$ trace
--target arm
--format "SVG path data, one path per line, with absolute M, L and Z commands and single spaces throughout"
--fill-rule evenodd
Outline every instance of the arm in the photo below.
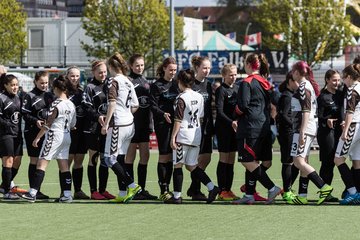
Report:
M 30 125 L 35 125 L 39 128 L 41 128 L 41 125 L 45 122 L 40 120 L 36 117 L 32 116 L 32 103 L 31 98 L 29 94 L 26 94 L 23 101 L 23 105 L 21 111 L 25 122 L 32 124 Z
M 101 133 L 104 135 L 106 135 L 108 127 L 109 127 L 109 124 L 115 110 L 116 104 L 115 100 L 111 100 L 109 103 L 107 111 L 107 113 L 106 117 L 105 122 L 101 129 Z
M 175 120 L 174 123 L 171 139 L 171 140 L 170 144 L 172 149 L 175 150 L 176 150 L 177 146 L 176 141 L 176 137 L 180 129 L 181 123 L 181 121 L 179 121 Z
M 154 116 L 159 117 L 157 118 L 164 117 L 165 112 L 160 109 L 158 105 L 158 104 L 160 97 L 160 93 L 158 88 L 156 84 L 154 82 L 150 87 L 150 96 L 151 110 Z
M 92 121 L 99 121 L 99 117 L 101 116 L 96 110 L 94 106 L 93 99 L 93 94 L 92 89 L 88 86 L 87 86 L 84 91 L 83 94 L 82 106 L 85 112 L 86 112 L 86 116 Z
M 185 104 L 182 98 L 178 98 L 176 103 L 175 114 L 173 131 L 172 132 L 170 144 L 171 148 L 175 150 L 177 146 L 176 141 L 176 137 L 180 129 L 182 119 L 183 119 L 185 107 Z M 201 111 L 200 114 L 203 114 Z
M 347 140 L 347 135 L 350 125 L 352 121 L 353 115 L 353 113 L 349 112 L 347 112 L 345 116 L 345 121 L 344 126 L 341 137 L 342 140 L 345 141 Z
M 285 96 L 287 95 L 282 95 L 279 100 L 278 103 L 278 107 L 279 111 L 278 114 L 281 115 L 282 119 L 284 119 L 287 124 L 292 125 L 293 123 L 292 119 L 293 118 L 289 117 L 288 113 L 291 109 L 291 97 Z
M 135 88 L 134 87 L 132 83 L 131 86 L 131 112 L 134 113 L 138 110 L 139 106 L 139 103 L 138 98 L 136 94 Z
M 51 126 L 54 121 L 58 115 L 58 110 L 55 106 L 53 110 L 54 111 L 51 111 L 47 120 L 41 128 L 35 139 L 34 139 L 32 144 L 34 148 L 35 147 L 38 147 L 38 143 L 40 140 Z
M 232 126 L 232 124 L 233 120 L 226 115 L 223 110 L 224 106 L 224 92 L 222 87 L 220 87 L 216 89 L 215 94 L 215 104 L 217 113 L 217 117 L 221 119 L 227 123 L 228 125 Z
M 239 110 L 243 113 L 248 113 L 249 109 L 249 105 L 251 96 L 251 91 L 249 83 L 242 81 L 244 82 L 241 82 L 239 87 L 237 105 Z

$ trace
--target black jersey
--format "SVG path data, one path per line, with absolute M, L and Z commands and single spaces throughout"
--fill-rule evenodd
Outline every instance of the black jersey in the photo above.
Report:
M 86 118 L 86 117 L 83 105 L 82 106 L 83 94 L 84 92 L 82 88 L 79 87 L 76 91 L 77 92 L 72 92 L 69 96 L 69 100 L 70 100 L 74 103 L 76 110 L 76 129 L 79 130 L 83 130 Z
M 19 96 L 10 94 L 6 91 L 0 94 L 0 138 L 3 139 L 17 137 L 21 137 L 22 134 L 21 129 L 21 108 L 22 104 Z
M 282 93 L 279 99 L 277 107 L 277 111 L 276 122 L 278 126 L 278 128 L 286 129 L 291 132 L 292 132 L 293 125 L 293 121 L 291 109 L 291 101 L 293 93 L 293 92 L 286 88 Z
M 271 86 L 269 82 L 265 79 L 258 75 L 250 75 L 240 83 L 238 95 L 238 102 L 237 102 L 239 109 L 243 114 L 239 117 L 238 121 L 237 138 L 257 138 L 263 134 L 268 134 L 268 131 L 270 131 L 270 113 L 271 93 L 270 95 Z
M 29 92 L 25 96 L 23 100 L 22 113 L 25 123 L 25 127 L 24 131 L 35 130 L 33 129 L 39 130 L 36 124 L 37 120 L 41 120 L 45 121 L 47 118 L 48 109 L 55 98 L 54 93 L 46 91 L 42 91 L 35 87 Z
M 173 122 L 174 116 L 174 105 L 177 95 L 178 97 L 179 92 L 176 80 L 168 81 L 164 80 L 166 79 L 161 78 L 150 85 L 150 91 L 151 109 L 153 114 L 154 124 L 161 124 L 165 122 L 164 114 L 165 112 L 170 113 L 170 117 Z
M 212 92 L 213 94 L 212 87 L 210 81 L 206 78 L 202 81 L 195 80 L 195 81 L 192 88 L 194 91 L 199 93 L 203 96 L 204 100 L 204 115 L 202 127 L 203 134 L 208 135 L 212 135 L 213 133 L 214 128 L 213 123 L 212 108 L 211 104 L 212 100 Z
M 138 110 L 133 114 L 134 116 L 134 120 L 135 128 L 138 129 L 149 130 L 150 128 L 150 85 L 146 79 L 146 78 L 141 75 L 136 74 L 132 72 L 129 76 L 130 77 L 135 89 L 136 94 L 138 98 L 139 106 Z
M 83 94 L 82 105 L 84 112 L 86 120 L 84 125 L 84 132 L 91 133 L 97 133 L 100 129 L 99 122 L 98 124 L 98 119 L 100 115 L 106 116 L 108 103 L 107 102 L 107 96 L 109 89 L 111 85 L 111 80 L 107 79 L 102 83 L 94 78 L 88 84 L 85 89 Z
M 234 120 L 236 120 L 236 116 L 234 112 L 236 107 L 237 101 L 238 86 L 235 84 L 231 87 L 225 83 L 222 83 L 222 85 L 216 89 L 215 96 L 215 102 L 217 114 L 216 117 L 216 124 L 223 124 L 227 125 L 231 127 Z
M 340 124 L 344 118 L 343 104 L 344 102 L 344 95 L 342 91 L 338 90 L 334 94 L 330 92 L 326 89 L 323 89 L 317 99 L 318 109 L 319 128 L 328 128 L 327 124 L 327 120 L 330 119 L 337 119 L 334 126 L 336 129 L 341 130 Z

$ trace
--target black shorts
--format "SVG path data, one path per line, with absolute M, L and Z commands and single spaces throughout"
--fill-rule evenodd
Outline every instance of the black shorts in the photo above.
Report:
M 158 124 L 154 126 L 156 137 L 157 137 L 159 154 L 162 155 L 170 154 L 173 152 L 170 146 L 170 143 L 173 126 L 172 124 L 164 123 L 162 124 Z
M 260 136 L 257 138 L 242 138 L 238 139 L 238 161 L 241 162 L 251 162 L 255 160 L 267 161 L 272 160 L 272 144 L 271 133 L 269 130 L 269 133 L 265 135 Z
M 200 150 L 199 154 L 213 153 L 212 152 L 212 135 L 210 134 L 208 135 L 203 135 L 202 138 L 200 146 Z
M 86 154 L 88 149 L 85 143 L 85 135 L 83 131 L 81 130 L 72 130 L 70 134 L 71 134 L 71 143 L 69 151 L 69 154 Z
M 281 159 L 281 163 L 293 163 L 293 158 L 294 157 L 290 156 L 292 142 L 293 140 L 293 133 L 288 131 L 282 131 L 279 129 L 278 141 L 280 146 Z
M 87 149 L 88 149 L 102 153 L 104 153 L 106 139 L 106 135 L 102 135 L 101 133 L 97 134 L 89 133 L 84 133 L 86 145 Z
M 218 146 L 218 151 L 221 152 L 227 153 L 232 152 L 236 152 L 237 150 L 237 146 L 236 133 L 232 128 L 227 126 L 222 126 L 224 127 L 217 127 L 216 130 L 216 134 Z
M 42 145 L 45 137 L 43 136 L 38 143 L 38 147 L 33 147 L 32 144 L 37 135 L 40 130 L 40 129 L 35 130 L 37 131 L 27 130 L 29 131 L 24 131 L 24 135 L 26 147 L 27 149 L 27 153 L 29 157 L 39 157 Z
M 135 127 L 135 133 L 131 141 L 131 143 L 136 143 L 149 142 L 150 140 L 150 130 L 148 129 L 140 129 Z
M 22 156 L 23 154 L 23 141 L 22 137 L 8 137 L 10 138 L 0 139 L 0 155 L 1 157 L 6 156 Z

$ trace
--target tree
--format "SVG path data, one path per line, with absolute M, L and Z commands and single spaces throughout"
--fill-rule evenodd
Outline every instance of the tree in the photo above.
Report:
M 254 14 L 254 19 L 261 24 L 265 36 L 263 40 L 265 45 L 270 47 L 283 48 L 290 46 L 290 54 L 296 58 L 304 60 L 311 65 L 326 60 L 335 55 L 345 46 L 350 44 L 352 35 L 350 19 L 345 15 L 346 7 L 343 0 L 334 1 L 322 0 L 313 1 L 309 0 L 285 0 L 281 1 L 275 0 L 263 0 Z M 273 34 L 284 34 L 285 41 L 281 42 L 273 38 Z
M 90 36 L 94 41 L 95 45 L 86 44 L 82 43 L 82 47 L 87 51 L 88 55 L 100 58 L 104 58 L 113 52 L 118 51 L 127 58 L 136 53 L 144 54 L 147 63 L 161 61 L 162 56 L 161 52 L 166 49 L 170 48 L 169 36 L 170 30 L 170 23 L 169 12 L 164 3 L 158 0 L 124 0 L 120 1 L 114 0 L 88 0 L 85 9 L 84 17 L 82 20 L 86 35 Z M 179 48 L 183 40 L 183 19 L 175 15 L 175 47 Z
M 26 47 L 26 31 L 25 26 L 27 17 L 23 10 L 22 6 L 15 0 L 1 0 L 0 3 L 0 64 L 7 64 L 9 61 L 17 63 L 21 61 L 20 57 L 21 55 L 21 51 L 24 51 Z

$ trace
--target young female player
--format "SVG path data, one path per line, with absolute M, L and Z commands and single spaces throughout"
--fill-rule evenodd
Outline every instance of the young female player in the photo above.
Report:
M 15 200 L 13 199 L 20 199 L 16 194 L 10 191 L 11 186 L 11 182 L 16 176 L 21 163 L 21 159 L 23 152 L 22 143 L 23 145 L 21 126 L 21 100 L 17 94 L 19 89 L 18 80 L 14 75 L 3 73 L 0 77 L 0 149 L 0 155 L 2 159 L 2 177 L 3 199 Z
M 37 193 L 40 188 L 45 176 L 45 172 L 50 160 L 57 159 L 60 172 L 60 184 L 63 192 L 61 197 L 59 198 L 59 202 L 71 203 L 73 199 L 71 195 L 71 184 L 72 180 L 68 162 L 69 152 L 71 141 L 70 131 L 76 126 L 76 112 L 74 104 L 68 99 L 67 94 L 68 92 L 72 91 L 73 86 L 66 77 L 61 75 L 53 81 L 53 91 L 57 98 L 51 105 L 48 117 L 34 140 L 32 145 L 35 147 L 39 147 L 39 140 L 46 134 L 41 150 L 39 159 L 37 163 L 37 168 L 34 175 L 34 179 L 31 184 L 29 192 L 21 196 L 31 202 L 35 202 Z
M 344 127 L 336 150 L 334 161 L 339 170 L 342 179 L 345 184 L 347 191 L 344 198 L 340 202 L 340 204 L 360 204 L 360 194 L 355 186 L 360 186 L 360 166 L 359 141 L 360 137 L 359 133 L 360 113 L 360 64 L 351 64 L 344 69 L 342 73 L 344 82 L 348 89 L 347 91 L 345 101 L 346 103 L 345 112 L 346 110 Z M 353 174 L 345 162 L 347 156 L 350 156 L 352 162 Z
M 191 171 L 192 178 L 197 179 L 207 186 L 209 193 L 207 200 L 207 204 L 213 202 L 220 190 L 211 181 L 207 175 L 197 164 L 198 162 L 199 148 L 201 141 L 201 122 L 204 115 L 204 100 L 202 95 L 192 90 L 191 88 L 195 80 L 194 71 L 187 69 L 189 70 L 181 70 L 178 75 L 178 81 L 179 89 L 183 92 L 177 97 L 174 121 L 174 126 L 171 137 L 171 146 L 174 151 L 173 156 L 174 171 L 173 176 L 174 190 L 172 199 L 165 200 L 165 203 L 182 203 L 181 193 L 183 178 L 182 166 L 185 164 L 187 170 Z
M 33 182 L 36 169 L 37 163 L 39 159 L 40 153 L 41 148 L 31 146 L 33 141 L 41 129 L 47 118 L 48 111 L 51 104 L 55 98 L 54 94 L 48 90 L 49 86 L 49 77 L 48 72 L 40 71 L 35 74 L 35 78 L 34 82 L 35 86 L 30 92 L 25 95 L 22 108 L 23 116 L 25 123 L 24 136 L 28 154 L 30 158 L 30 164 L 29 162 L 28 172 L 29 184 L 33 186 Z M 40 190 L 37 193 L 37 199 L 48 199 L 49 197 L 43 194 Z M 42 145 L 44 138 L 43 136 L 39 141 L 39 145 Z
M 318 110 L 318 116 L 319 122 L 318 126 L 317 139 L 319 146 L 319 155 L 321 163 L 321 167 L 319 173 L 320 177 L 329 185 L 331 185 L 333 178 L 333 173 L 335 165 L 333 160 L 338 142 L 342 132 L 343 111 L 344 97 L 343 91 L 339 89 L 340 87 L 340 73 L 331 69 L 325 73 L 325 86 L 321 91 L 319 97 L 317 98 Z M 338 199 L 331 195 L 324 201 L 338 202 Z
M 212 137 L 214 133 L 213 119 L 212 114 L 212 87 L 208 77 L 210 73 L 211 68 L 211 64 L 209 58 L 200 56 L 194 56 L 191 60 L 192 66 L 195 72 L 196 80 L 192 87 L 193 90 L 203 95 L 204 101 L 204 117 L 202 125 L 202 141 L 200 146 L 199 163 L 199 167 L 204 170 L 205 170 L 209 163 L 210 163 L 212 150 Z M 187 192 L 188 196 L 192 197 L 192 200 L 201 200 L 206 201 L 207 197 L 202 193 L 200 188 L 201 184 L 198 179 L 192 180 L 191 185 Z
M 89 159 L 87 173 L 90 187 L 91 199 L 96 200 L 114 199 L 115 196 L 106 191 L 109 170 L 104 158 L 104 153 L 106 136 L 101 134 L 101 128 L 104 123 L 107 110 L 107 98 L 109 87 L 111 83 L 111 79 L 107 79 L 107 68 L 104 61 L 97 60 L 92 63 L 92 66 L 91 66 L 93 77 L 84 90 L 84 94 L 82 104 L 87 121 L 85 121 L 84 132 L 85 133 L 86 145 L 89 151 Z M 99 157 L 100 159 L 99 174 L 99 188 L 97 188 L 97 180 L 96 167 Z
M 235 84 L 237 76 L 237 67 L 233 64 L 227 64 L 222 68 L 221 73 L 223 78 L 223 82 L 220 87 L 218 87 L 215 93 L 215 103 L 217 112 L 215 126 L 215 131 L 217 139 L 219 155 L 219 160 L 216 171 L 218 184 L 221 191 L 218 198 L 220 200 L 232 201 L 239 198 L 231 191 L 234 173 L 234 165 L 237 146 L 236 143 L 237 117 L 235 111 L 237 100 L 238 85 Z
M 291 203 L 295 196 L 291 189 L 292 185 L 297 177 L 299 172 L 299 170 L 295 167 L 293 163 L 293 159 L 290 154 L 291 146 L 293 138 L 293 121 L 291 109 L 291 100 L 293 93 L 297 90 L 299 86 L 297 81 L 292 78 L 292 74 L 293 73 L 289 72 L 286 77 L 285 81 L 282 82 L 279 87 L 279 91 L 281 92 L 277 107 L 277 113 L 276 120 L 278 132 L 278 140 L 280 147 L 282 168 L 281 172 L 283 183 L 283 198 L 285 202 Z
M 245 203 L 250 204 L 254 202 L 255 182 L 258 181 L 268 190 L 268 198 L 266 202 L 268 204 L 272 203 L 277 195 L 280 193 L 281 189 L 272 182 L 266 173 L 266 169 L 270 167 L 272 158 L 272 143 L 270 125 L 270 98 L 271 84 L 265 79 L 269 74 L 268 64 L 264 55 L 252 53 L 246 56 L 244 63 L 246 72 L 249 76 L 241 82 L 239 87 L 237 108 L 238 106 L 237 114 L 240 114 L 238 121 L 237 135 L 238 143 L 238 160 L 246 169 L 246 193 L 243 198 L 233 201 L 234 204 L 241 204 Z M 260 166 L 259 162 L 260 160 L 264 161 Z
M 136 156 L 136 151 L 138 147 L 139 149 L 140 160 L 137 168 L 138 182 L 142 189 L 140 193 L 135 196 L 134 200 L 154 200 L 158 198 L 152 195 L 147 191 L 145 189 L 148 163 L 150 154 L 149 151 L 149 135 L 151 131 L 150 122 L 151 115 L 150 114 L 150 86 L 145 77 L 142 75 L 144 70 L 144 57 L 139 54 L 134 54 L 129 60 L 130 72 L 129 76 L 134 86 L 139 103 L 139 109 L 134 114 L 135 134 L 132 139 L 125 159 L 125 168 L 132 178 L 134 178 L 134 173 L 133 166 Z
M 307 189 L 308 181 L 310 180 L 320 189 L 319 191 L 320 195 L 317 204 L 322 204 L 331 193 L 333 188 L 324 182 L 322 178 L 317 173 L 313 167 L 308 162 L 307 157 L 308 157 L 313 140 L 316 135 L 318 122 L 317 113 L 316 91 L 314 89 L 312 82 L 314 82 L 312 71 L 305 61 L 299 61 L 292 66 L 292 78 L 299 83 L 299 87 L 292 97 L 291 104 L 293 119 L 293 128 L 294 132 L 292 146 L 291 155 L 294 161 L 294 165 L 300 170 L 299 195 L 293 199 L 293 204 L 307 204 Z M 318 85 L 314 85 L 316 89 Z
M 160 200 L 166 200 L 171 198 L 171 195 L 169 191 L 169 186 L 171 179 L 173 169 L 172 156 L 172 150 L 170 146 L 171 135 L 173 126 L 174 110 L 174 102 L 179 92 L 177 84 L 174 79 L 177 69 L 177 65 L 175 60 L 173 57 L 169 57 L 164 59 L 161 65 L 157 69 L 157 74 L 160 78 L 150 86 L 151 108 L 153 115 L 155 133 L 157 138 L 158 144 L 159 156 L 157 169 L 159 186 L 160 186 Z
M 106 133 L 106 139 L 104 155 L 106 163 L 113 170 L 117 177 L 119 189 L 119 194 L 115 199 L 109 200 L 115 202 L 122 202 L 126 203 L 132 199 L 141 189 L 140 185 L 135 184 L 130 175 L 126 172 L 121 163 L 123 163 L 135 130 L 133 120 L 134 119 L 133 114 L 139 106 L 138 100 L 135 91 L 134 86 L 131 82 L 125 75 L 128 70 L 127 64 L 120 53 L 116 53 L 108 59 L 109 72 L 113 78 L 109 89 L 108 100 L 109 103 L 104 124 L 102 125 L 101 132 L 104 136 Z M 122 185 L 126 185 L 127 189 L 122 189 Z
M 83 92 L 84 92 L 80 84 L 80 70 L 77 66 L 73 66 L 67 69 L 66 76 L 74 86 L 74 91 L 69 93 L 69 98 L 74 104 L 76 108 L 76 125 L 75 129 L 71 131 L 71 142 L 69 156 L 69 166 L 70 168 L 73 161 L 72 173 L 74 188 L 74 199 L 89 199 L 89 197 L 81 190 L 83 177 L 83 163 L 85 155 L 87 151 L 86 144 L 83 144 L 85 141 L 84 127 L 86 119 L 84 110 L 82 106 Z

